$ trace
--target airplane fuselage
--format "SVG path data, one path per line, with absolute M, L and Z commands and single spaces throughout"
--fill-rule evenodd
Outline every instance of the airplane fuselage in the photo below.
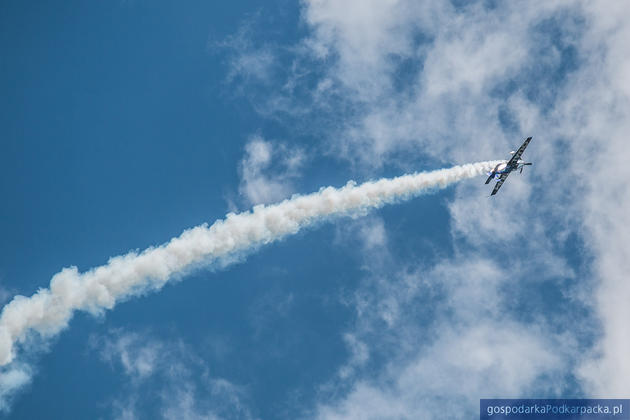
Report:
M 510 166 L 509 161 L 505 161 L 496 165 L 494 169 L 487 174 L 498 180 L 500 176 L 505 173 L 509 173 L 522 167 L 525 162 L 519 159 L 519 160 Z

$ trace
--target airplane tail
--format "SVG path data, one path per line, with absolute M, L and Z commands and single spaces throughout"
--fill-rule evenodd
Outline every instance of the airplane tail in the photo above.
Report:
M 486 181 L 485 184 L 488 184 L 492 179 L 494 175 L 495 174 L 489 173 L 489 176 Z

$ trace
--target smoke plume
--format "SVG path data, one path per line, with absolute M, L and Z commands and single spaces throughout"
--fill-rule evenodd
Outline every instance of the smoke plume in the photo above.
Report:
M 161 246 L 149 248 L 139 253 L 134 251 L 111 258 L 106 264 L 81 273 L 74 267 L 65 268 L 52 277 L 49 288 L 42 288 L 30 297 L 16 295 L 3 309 L 0 318 L 0 367 L 14 361 L 19 343 L 24 342 L 30 333 L 35 332 L 45 339 L 54 336 L 66 327 L 74 312 L 80 310 L 96 314 L 112 308 L 121 300 L 162 288 L 169 280 L 201 264 L 210 264 L 251 249 L 283 238 L 313 224 L 335 216 L 354 215 L 388 204 L 411 198 L 432 189 L 443 188 L 455 182 L 482 174 L 495 166 L 500 161 L 491 161 L 464 165 L 430 172 L 410 174 L 394 178 L 368 182 L 358 185 L 352 181 L 340 189 L 328 187 L 308 195 L 298 195 L 274 205 L 256 206 L 250 211 L 237 214 L 231 213 L 209 226 L 205 224 L 189 229 Z

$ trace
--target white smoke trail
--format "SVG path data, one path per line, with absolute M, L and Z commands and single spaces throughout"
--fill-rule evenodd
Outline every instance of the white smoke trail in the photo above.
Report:
M 253 210 L 237 214 L 232 213 L 208 227 L 204 224 L 185 231 L 181 235 L 158 247 L 111 258 L 107 264 L 80 274 L 76 267 L 65 268 L 51 278 L 50 289 L 41 289 L 31 297 L 17 296 L 3 308 L 0 318 L 0 366 L 9 364 L 15 357 L 17 344 L 24 342 L 30 332 L 37 332 L 44 338 L 53 336 L 66 327 L 75 310 L 97 313 L 113 308 L 118 301 L 151 290 L 158 290 L 175 275 L 202 263 L 209 263 L 285 237 L 326 218 L 364 211 L 416 196 L 430 189 L 442 188 L 460 180 L 477 176 L 494 167 L 500 160 L 456 166 L 452 168 L 373 181 L 357 185 L 352 181 L 340 189 L 329 187 L 308 195 L 295 196 L 280 203 L 267 206 L 255 206 Z

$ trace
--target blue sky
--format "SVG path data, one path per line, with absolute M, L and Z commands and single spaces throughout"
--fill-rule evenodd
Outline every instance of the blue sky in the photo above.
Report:
M 0 301 L 4 306 L 16 295 L 32 296 L 65 267 L 75 266 L 82 272 L 106 263 L 110 257 L 163 244 L 184 230 L 252 207 L 335 186 L 478 161 L 505 158 L 527 136 L 535 136 L 525 155 L 535 166 L 506 182 L 500 194 L 490 200 L 481 177 L 358 217 L 333 219 L 277 242 L 240 253 L 228 266 L 218 263 L 176 275 L 160 292 L 147 291 L 97 315 L 77 311 L 65 330 L 46 338 L 33 332 L 17 345 L 17 358 L 0 369 L 0 407 L 5 418 L 250 418 L 254 419 L 469 418 L 477 414 L 479 397 L 626 397 L 630 391 L 625 299 L 630 293 L 625 281 L 629 196 L 625 183 L 628 174 L 622 154 L 628 122 L 628 24 L 614 2 L 601 7 L 566 1 L 503 5 L 495 2 L 372 1 L 180 2 L 135 0 L 114 2 L 24 3 L 10 0 L 0 8 L 0 85 L 0 194 Z M 594 177 L 592 168 L 605 166 L 616 176 Z

